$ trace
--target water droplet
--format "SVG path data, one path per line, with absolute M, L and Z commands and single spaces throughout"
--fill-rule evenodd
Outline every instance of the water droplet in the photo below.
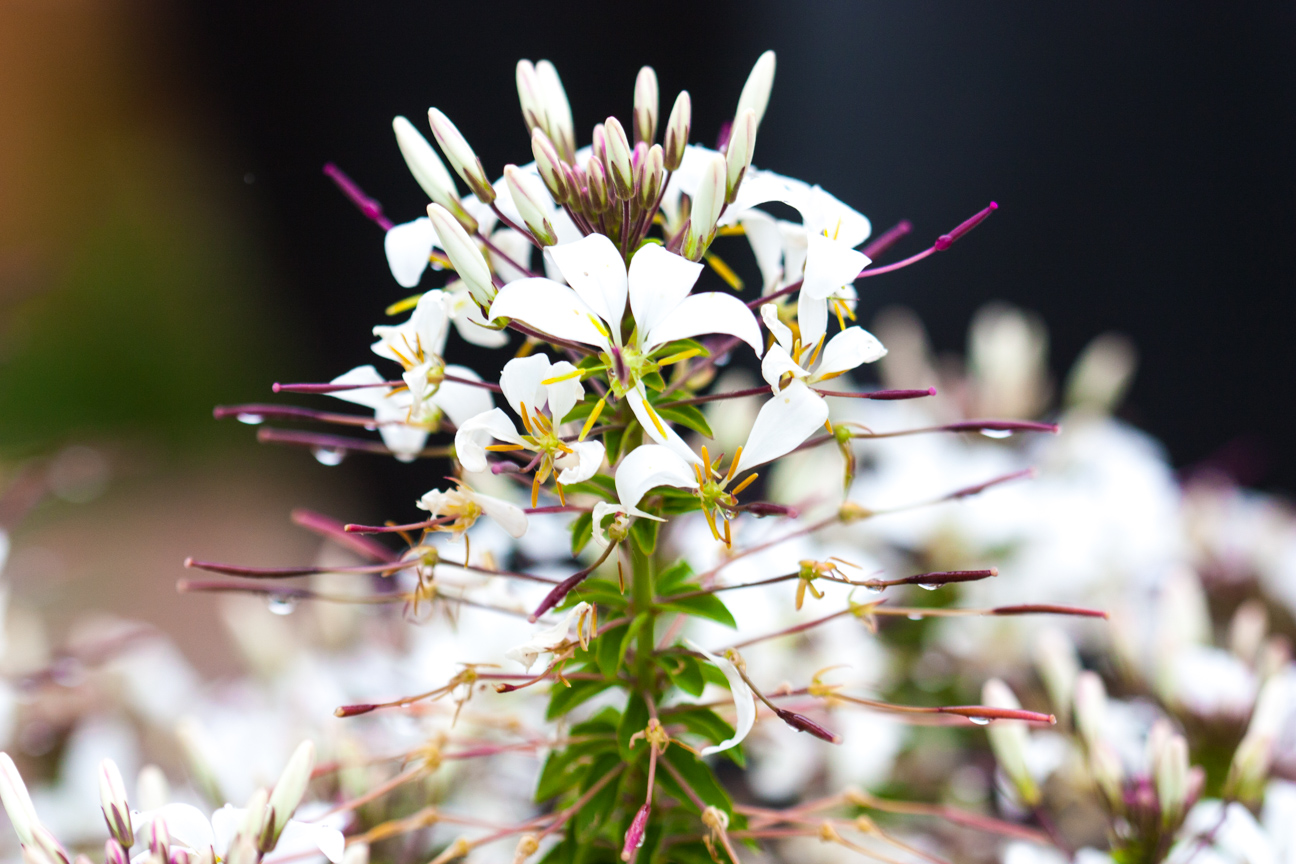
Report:
M 1005 439 L 1010 437 L 1014 434 L 1012 430 L 988 429 L 981 429 L 980 433 L 984 436 L 995 439 Z
M 884 590 L 884 586 L 873 584 L 866 584 L 862 585 L 868 593 L 877 594 L 881 594 Z
M 942 587 L 937 583 L 927 583 L 917 583 L 919 587 L 925 590 L 931 591 L 935 590 L 939 587 Z
M 967 717 L 973 724 L 981 726 L 986 726 L 991 722 L 989 718 L 983 717 L 972 717 Z
M 270 612 L 276 615 L 285 616 L 291 614 L 294 610 L 296 606 L 296 598 L 290 596 L 276 595 L 270 598 L 268 602 L 268 608 Z
M 909 613 L 907 616 L 908 619 L 912 621 L 918 621 L 922 620 L 924 616 L 920 613 Z
M 326 466 L 336 466 L 342 463 L 348 452 L 342 448 L 326 447 L 314 447 L 311 452 L 318 462 Z
M 238 421 L 249 425 L 258 425 L 264 422 L 264 418 L 262 415 L 251 413 L 241 413 L 237 415 Z

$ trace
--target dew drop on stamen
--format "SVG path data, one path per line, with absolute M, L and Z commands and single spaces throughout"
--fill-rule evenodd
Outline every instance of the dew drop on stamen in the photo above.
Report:
M 942 586 L 936 583 L 918 583 L 919 587 L 925 590 L 933 591 Z
M 311 451 L 315 459 L 322 465 L 333 467 L 341 464 L 346 456 L 346 452 L 344 449 L 331 447 L 314 447 Z
M 908 620 L 915 621 L 920 621 L 925 617 L 920 613 L 909 613 L 907 616 Z
M 983 717 L 967 717 L 973 724 L 980 726 L 987 726 L 991 722 L 989 718 Z
M 994 439 L 1005 439 L 1010 437 L 1014 434 L 1013 430 L 980 429 L 980 435 Z
M 291 614 L 296 607 L 296 598 L 289 596 L 276 595 L 271 597 L 268 602 L 268 608 L 271 613 L 281 616 L 286 616 Z
M 237 415 L 237 420 L 242 423 L 249 425 L 258 425 L 264 422 L 264 418 L 262 415 L 251 413 L 241 413 Z

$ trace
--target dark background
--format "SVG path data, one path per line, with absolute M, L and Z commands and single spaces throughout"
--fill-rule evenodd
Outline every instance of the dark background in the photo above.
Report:
M 1115 329 L 1133 337 L 1142 360 L 1126 413 L 1166 444 L 1177 467 L 1223 458 L 1249 483 L 1295 492 L 1296 278 L 1292 239 L 1296 223 L 1296 14 L 1291 3 L 1095 3 L 977 2 L 628 4 L 273 3 L 215 0 L 182 6 L 165 28 L 177 69 L 191 80 L 207 131 L 222 149 L 229 187 L 240 187 L 242 212 L 271 256 L 281 301 L 303 355 L 293 369 L 321 381 L 368 359 L 367 330 L 402 292 L 385 269 L 380 232 L 361 218 L 319 173 L 323 162 L 335 161 L 384 204 L 395 222 L 418 216 L 425 201 L 399 156 L 388 124 L 400 112 L 422 127 L 426 108 L 435 104 L 456 121 L 494 177 L 505 163 L 531 160 L 514 88 L 514 63 L 522 57 L 555 61 L 573 104 L 580 143 L 607 113 L 628 119 L 634 75 L 645 62 L 658 69 L 665 112 L 681 87 L 694 97 L 694 141 L 712 143 L 759 51 L 777 50 L 779 75 L 757 146 L 757 164 L 820 184 L 872 218 L 876 231 L 909 217 L 917 231 L 895 254 L 914 252 L 993 199 L 1001 211 L 955 249 L 892 276 L 862 282 L 861 320 L 898 301 L 918 311 L 938 349 L 961 349 L 972 312 L 991 299 L 1004 299 L 1040 313 L 1050 328 L 1052 368 L 1062 373 L 1093 335 Z M 357 479 L 385 492 L 428 484 L 367 460 Z

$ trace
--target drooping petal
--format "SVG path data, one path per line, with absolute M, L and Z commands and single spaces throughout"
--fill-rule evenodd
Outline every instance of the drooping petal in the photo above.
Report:
M 513 359 L 505 364 L 501 372 L 500 382 L 503 394 L 515 412 L 521 416 L 523 403 L 532 412 L 543 410 L 547 403 L 548 390 L 540 383 L 551 376 L 551 364 L 548 357 L 542 354 L 535 354 Z
M 700 653 L 723 673 L 728 683 L 734 700 L 736 713 L 735 724 L 735 734 L 730 738 L 701 750 L 699 755 L 706 756 L 732 748 L 742 742 L 754 726 L 756 715 L 755 697 L 734 664 L 726 658 L 712 654 L 686 638 L 685 642 L 689 648 Z
M 582 482 L 595 475 L 601 466 L 605 455 L 605 446 L 599 441 L 585 441 L 575 442 L 570 445 L 574 452 L 559 459 L 556 463 L 561 470 L 557 478 L 558 482 L 565 485 Z
M 414 461 L 425 446 L 429 431 L 425 428 L 405 422 L 409 414 L 410 402 L 407 390 L 389 397 L 388 401 L 378 407 L 375 412 L 375 417 L 379 422 L 379 432 L 385 445 L 399 461 L 408 463 Z
M 697 475 L 692 465 L 669 447 L 658 444 L 646 444 L 635 449 L 623 459 L 617 468 L 615 481 L 619 502 L 631 515 L 653 517 L 638 508 L 638 504 L 650 490 L 659 486 L 670 486 L 683 489 L 698 489 Z
M 497 439 L 515 444 L 521 443 L 521 439 L 511 419 L 500 408 L 494 408 L 484 413 L 469 419 L 459 426 L 455 436 L 455 454 L 465 470 L 473 473 L 485 471 L 488 466 L 485 447 Z
M 627 393 L 625 398 L 629 403 L 634 414 L 648 436 L 659 444 L 665 445 L 686 461 L 699 462 L 699 458 L 667 422 L 653 411 L 647 401 L 644 385 L 640 382 L 635 388 Z
M 450 316 L 446 293 L 439 289 L 426 292 L 420 299 L 410 319 L 411 324 L 419 346 L 425 354 L 443 355 L 448 332 Z
M 325 825 L 294 820 L 289 820 L 285 826 L 274 850 L 263 858 L 264 864 L 275 864 L 277 860 L 304 859 L 317 851 L 321 853 L 333 864 L 340 864 L 345 850 L 345 839 L 342 833 L 336 828 Z
M 228 803 L 212 813 L 211 824 L 213 832 L 213 847 L 217 856 L 224 858 L 235 836 L 247 815 L 247 810 L 243 808 L 237 808 Z
M 759 325 L 750 309 L 735 296 L 716 292 L 709 292 L 689 296 L 673 309 L 648 332 L 641 337 L 641 344 L 646 353 L 670 341 L 706 334 L 721 333 L 738 337 L 751 346 L 758 356 L 762 354 L 763 346 Z
M 838 373 L 853 369 L 863 364 L 874 362 L 886 354 L 887 350 L 877 338 L 861 327 L 854 326 L 841 331 L 826 343 L 814 373 L 815 379 L 824 379 Z
M 453 381 L 443 381 L 431 400 L 445 412 L 455 426 L 460 426 L 470 418 L 491 410 L 493 406 L 493 399 L 490 391 L 483 387 L 478 387 Z M 482 381 L 476 372 L 466 367 L 455 365 L 449 365 L 445 367 L 445 373 L 470 380 Z
M 823 426 L 829 415 L 829 410 L 825 400 L 799 380 L 793 380 L 780 392 L 762 406 L 744 447 L 736 473 L 778 458 L 793 450 Z
M 523 510 L 510 502 L 489 496 L 471 492 L 473 498 L 485 514 L 489 516 L 514 538 L 520 538 L 526 533 L 528 526 L 527 515 Z
M 204 850 L 216 844 L 212 823 L 204 813 L 192 805 L 181 803 L 170 803 L 156 809 L 132 813 L 132 822 L 140 839 L 147 839 L 149 827 L 156 819 L 161 818 L 165 824 L 170 838 L 195 851 Z
M 618 514 L 618 518 L 624 518 L 627 514 L 627 509 L 618 503 L 611 503 L 604 501 L 597 501 L 594 506 L 592 514 L 592 539 L 599 548 L 606 548 L 611 541 L 603 527 L 603 521 L 610 515 Z
M 767 328 L 775 338 L 776 342 L 788 352 L 792 350 L 794 343 L 793 335 L 791 329 L 780 321 L 778 314 L 778 306 L 773 303 L 765 303 L 760 308 L 761 318 Z
M 447 284 L 448 306 L 452 321 L 460 337 L 471 344 L 489 348 L 503 347 L 508 341 L 508 333 L 490 327 L 461 279 Z
M 627 271 L 620 253 L 607 236 L 595 233 L 573 243 L 551 246 L 546 250 L 576 294 L 609 325 L 612 332 L 617 332 L 624 312 L 627 295 Z
M 552 420 L 555 427 L 561 424 L 575 405 L 584 396 L 584 389 L 575 366 L 567 361 L 559 361 L 551 366 L 546 380 L 557 378 L 564 379 L 545 385 Z
M 759 210 L 751 210 L 744 214 L 739 221 L 749 242 L 758 267 L 762 275 L 762 295 L 775 289 L 783 278 L 784 271 L 783 267 L 784 247 L 782 232 L 774 218 Z
M 536 632 L 524 643 L 506 651 L 505 658 L 519 661 L 528 671 L 540 654 L 549 653 L 567 641 L 573 623 L 591 608 L 587 602 L 583 601 L 570 608 L 561 620 Z
M 824 235 L 852 248 L 864 242 L 871 233 L 871 224 L 867 217 L 848 206 L 816 184 L 809 188 L 799 207 L 807 233 Z
M 794 362 L 782 345 L 774 344 L 768 350 L 761 364 L 762 377 L 769 383 L 776 396 L 779 391 L 779 383 L 782 377 L 789 372 L 799 379 L 807 374 L 804 369 Z
M 516 319 L 546 334 L 604 349 L 610 348 L 608 337 L 595 321 L 595 312 L 570 288 L 548 279 L 529 278 L 515 281 L 504 286 L 498 293 L 490 308 L 490 320 L 504 317 Z
M 670 252 L 660 245 L 650 244 L 640 249 L 631 260 L 628 279 L 630 303 L 636 326 L 641 334 L 649 333 L 686 298 L 705 266 Z
M 394 226 L 385 233 L 384 247 L 390 270 L 398 284 L 405 288 L 415 288 L 428 266 L 430 254 L 437 241 L 437 234 L 428 218 L 424 216 L 412 221 Z
M 868 257 L 844 243 L 819 234 L 808 234 L 807 239 L 807 255 L 804 282 L 800 291 L 816 298 L 826 298 L 844 285 L 854 282 L 858 275 L 871 261 Z
M 814 297 L 803 290 L 798 293 L 798 302 L 797 311 L 798 325 L 803 345 L 813 346 L 826 335 L 828 320 L 828 299 Z
M 328 394 L 336 398 L 373 409 L 385 402 L 389 387 L 379 386 L 372 386 L 338 391 Z M 352 369 L 328 383 L 353 385 L 360 384 L 381 384 L 386 380 L 379 374 L 374 366 L 367 364 Z

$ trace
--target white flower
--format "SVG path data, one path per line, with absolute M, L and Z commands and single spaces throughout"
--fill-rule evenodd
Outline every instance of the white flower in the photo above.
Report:
M 345 850 L 345 839 L 339 828 L 324 822 L 313 822 L 291 819 L 284 826 L 274 850 L 262 859 L 263 864 L 273 864 L 277 861 L 308 859 L 317 853 L 321 853 L 333 864 L 340 864 Z M 214 840 L 213 848 L 218 856 L 224 859 L 235 836 L 246 819 L 247 813 L 245 809 L 227 804 L 212 814 L 210 827 Z M 172 822 L 168 819 L 167 824 L 169 829 Z M 187 805 L 167 805 L 174 807 Z
M 505 652 L 505 657 L 517 661 L 529 670 L 541 654 L 554 653 L 569 643 L 569 632 L 574 621 L 578 629 L 578 637 L 585 618 L 592 611 L 589 603 L 582 601 L 573 606 L 560 621 L 535 633 L 528 641 Z
M 777 395 L 782 388 L 781 381 L 787 376 L 811 386 L 836 377 L 865 363 L 874 362 L 886 354 L 886 350 L 872 334 L 860 327 L 850 327 L 842 330 L 825 343 L 821 341 L 807 344 L 798 338 L 794 338 L 791 330 L 779 320 L 776 304 L 768 303 L 761 306 L 761 316 L 776 341 L 769 349 L 762 361 L 762 375 Z
M 614 244 L 604 235 L 593 234 L 577 242 L 551 247 L 546 251 L 571 287 L 541 278 L 517 280 L 501 289 L 491 308 L 490 318 L 511 317 L 553 336 L 593 346 L 601 350 L 614 394 L 628 399 L 639 422 L 652 440 L 671 446 L 681 455 L 692 454 L 679 436 L 665 424 L 648 403 L 643 376 L 660 368 L 652 354 L 668 342 L 719 332 L 738 337 L 760 354 L 763 348 L 759 328 L 750 310 L 734 296 L 720 293 L 689 294 L 703 267 L 652 243 L 634 254 L 628 270 Z M 631 339 L 623 344 L 622 322 L 628 297 L 635 325 Z
M 756 717 L 756 708 L 754 695 L 733 662 L 729 659 L 712 654 L 686 638 L 685 642 L 689 648 L 700 653 L 709 661 L 719 668 L 728 682 L 734 701 L 736 713 L 735 726 L 735 734 L 730 738 L 702 749 L 699 755 L 706 756 L 732 748 L 742 742 L 753 728 Z
M 512 503 L 476 492 L 460 482 L 458 488 L 443 491 L 434 489 L 426 493 L 419 499 L 417 506 L 430 512 L 433 518 L 449 517 L 450 521 L 441 527 L 460 538 L 483 514 L 490 517 L 516 539 L 526 533 L 528 521 L 524 511 Z
M 585 429 L 578 440 L 569 442 L 560 437 L 561 425 L 584 393 L 579 370 L 566 360 L 552 364 L 546 356 L 538 354 L 509 361 L 503 368 L 500 381 L 503 395 L 522 420 L 527 434 L 520 434 L 513 422 L 503 410 L 495 408 L 472 418 L 460 426 L 455 439 L 456 454 L 466 471 L 475 473 L 487 470 L 486 451 L 524 450 L 536 454 L 539 463 L 535 470 L 532 497 L 535 506 L 539 488 L 551 473 L 556 473 L 560 496 L 562 485 L 584 481 L 597 472 L 604 458 L 604 445 L 600 442 L 583 440 Z M 492 439 L 507 442 L 503 445 L 490 445 Z

